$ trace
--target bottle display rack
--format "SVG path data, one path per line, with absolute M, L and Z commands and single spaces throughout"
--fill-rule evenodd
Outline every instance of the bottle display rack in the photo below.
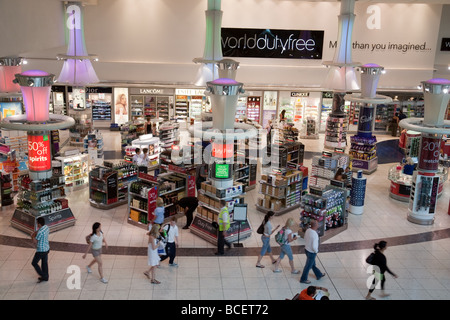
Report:
M 173 216 L 180 217 L 184 214 L 183 212 L 177 213 L 176 203 L 182 198 L 188 195 L 195 196 L 195 177 L 176 172 L 169 172 L 160 174 L 156 177 L 151 175 L 139 172 L 136 180 L 130 183 L 128 193 L 128 208 L 129 214 L 128 223 L 147 229 L 149 221 L 153 219 L 156 206 L 156 198 L 160 197 L 164 200 L 165 214 L 165 224 Z
M 28 174 L 20 176 L 19 183 L 19 193 L 17 199 L 17 207 L 11 219 L 11 225 L 16 228 L 30 234 L 36 230 L 36 218 L 43 217 L 51 232 L 59 230 L 74 225 L 76 220 L 71 210 L 68 205 L 68 201 L 65 197 L 65 177 L 62 175 L 53 175 L 51 178 L 43 180 L 31 180 Z
M 13 194 L 13 188 L 11 174 L 4 174 L 0 172 L 0 199 L 1 207 L 9 206 L 10 205 L 14 204 L 14 200 L 12 196 Z

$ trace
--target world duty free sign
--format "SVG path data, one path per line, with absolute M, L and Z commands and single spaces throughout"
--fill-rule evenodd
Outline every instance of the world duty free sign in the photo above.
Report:
M 324 38 L 324 31 L 267 29 L 221 28 L 221 38 L 222 52 L 224 57 L 272 58 L 303 59 L 322 59 L 323 44 Z

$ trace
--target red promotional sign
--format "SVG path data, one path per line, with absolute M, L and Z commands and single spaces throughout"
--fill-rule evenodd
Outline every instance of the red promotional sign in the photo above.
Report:
M 420 153 L 418 169 L 433 171 L 437 171 L 439 163 L 440 148 L 441 138 L 427 137 L 422 137 Z
M 219 158 L 224 159 L 234 157 L 234 144 L 221 144 L 212 142 L 212 156 L 216 158 Z
M 50 137 L 48 134 L 41 135 L 43 136 L 28 135 L 28 146 L 29 168 L 30 171 L 46 171 L 51 170 L 51 160 Z
M 148 193 L 148 221 L 149 221 L 153 220 L 155 216 L 154 212 L 156 208 L 156 200 L 158 196 L 158 192 L 157 187 L 154 187 L 150 189 Z
M 195 180 L 196 180 L 194 175 L 190 175 L 192 176 L 188 176 L 188 187 L 187 196 L 191 197 L 195 197 L 196 189 L 196 185 Z

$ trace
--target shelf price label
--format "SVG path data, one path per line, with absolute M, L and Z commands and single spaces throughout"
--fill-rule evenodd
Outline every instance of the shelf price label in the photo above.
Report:
M 30 171 L 46 171 L 51 170 L 51 159 L 50 138 L 48 134 L 42 135 L 28 135 L 28 146 L 29 168 Z

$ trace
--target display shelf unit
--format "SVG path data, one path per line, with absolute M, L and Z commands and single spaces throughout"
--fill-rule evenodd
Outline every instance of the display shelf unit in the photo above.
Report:
M 112 120 L 111 107 L 111 101 L 101 100 L 93 100 L 91 101 L 92 107 L 92 118 L 94 121 L 99 120 L 108 120 L 108 121 Z
M 89 160 L 91 166 L 97 165 L 101 165 L 104 159 L 103 146 L 104 145 L 103 136 L 100 131 L 96 130 L 88 133 L 85 137 L 83 143 L 84 150 L 88 155 Z
M 328 230 L 338 228 L 342 231 L 346 229 L 348 224 L 348 213 L 346 209 L 346 196 L 347 192 L 345 189 L 329 185 L 322 189 L 310 188 L 310 193 L 304 196 L 301 201 L 300 226 L 299 235 L 303 237 L 306 231 L 310 226 L 311 219 L 318 221 L 319 226 L 317 231 L 320 237 L 323 237 Z
M 127 203 L 128 199 L 127 200 L 128 187 L 130 183 L 136 179 L 138 170 L 137 166 L 129 164 L 124 164 L 114 165 L 112 164 L 108 167 L 98 166 L 91 170 L 89 176 L 90 202 L 91 206 L 105 210 L 119 206 Z
M 261 97 L 247 97 L 247 118 L 251 120 L 259 123 L 260 121 L 260 115 L 261 101 Z
M 256 206 L 257 210 L 266 213 L 269 211 L 273 211 L 276 215 L 280 215 L 290 211 L 300 206 L 300 200 L 307 187 L 307 175 L 303 176 L 303 171 L 292 170 L 287 172 L 285 176 L 279 175 L 261 175 L 260 186 L 259 193 L 263 195 L 263 198 L 258 198 Z
M 272 172 L 284 173 L 290 168 L 298 169 L 298 166 L 303 164 L 304 156 L 304 145 L 300 142 L 282 143 L 278 143 L 274 142 L 271 146 L 268 146 L 268 154 L 271 158 L 264 162 L 267 163 L 266 168 L 270 167 Z
M 390 104 L 378 104 L 376 110 L 376 115 L 375 122 L 374 131 L 388 131 L 389 129 L 389 124 L 394 115 L 396 109 L 394 105 Z
M 138 95 L 130 95 L 130 121 L 133 121 L 139 118 L 143 118 L 145 114 L 144 111 L 144 96 Z
M 49 179 L 32 181 L 28 175 L 24 175 L 20 177 L 19 186 L 19 193 L 17 199 L 17 207 L 11 219 L 11 225 L 16 228 L 29 234 L 33 233 L 36 229 L 36 218 L 43 217 L 51 232 L 63 229 L 74 225 L 76 221 L 65 197 L 65 184 L 63 175 L 54 175 Z
M 132 123 L 134 122 L 127 122 L 121 125 L 120 124 L 121 144 L 122 148 L 128 146 L 126 145 L 130 145 L 133 140 L 137 139 L 138 136 L 137 131 L 137 127 Z
M 238 103 L 236 109 L 236 113 L 235 115 L 236 119 L 242 119 L 247 117 L 247 97 L 239 97 L 238 99 Z
M 69 141 L 69 145 L 77 148 L 82 152 L 84 143 L 84 138 L 92 129 L 92 115 L 89 108 L 89 110 L 81 110 L 73 111 L 71 116 L 75 121 L 75 125 L 69 128 L 69 135 L 70 139 Z
M 322 95 L 321 111 L 320 118 L 320 125 L 319 132 L 325 132 L 327 127 L 327 120 L 332 110 L 333 100 L 333 92 L 323 92 Z
M 311 176 L 309 182 L 310 187 L 321 188 L 323 189 L 330 185 L 331 180 L 334 179 L 336 172 L 339 167 L 339 156 L 335 155 L 330 155 L 326 153 L 319 156 L 314 156 L 312 160 Z
M 156 177 L 145 173 L 139 172 L 137 177 L 137 181 L 134 181 L 130 184 L 128 194 L 128 208 L 129 214 L 128 223 L 147 229 L 149 221 L 153 219 L 156 206 L 156 198 L 161 197 L 165 204 L 165 223 L 173 216 L 180 217 L 185 213 L 181 212 L 178 214 L 176 204 L 179 200 L 187 195 L 195 196 L 195 176 L 191 176 L 177 172 L 168 172 L 160 174 Z
M 340 148 L 345 148 L 347 145 L 347 130 L 348 126 L 346 117 L 344 114 L 343 116 L 333 115 L 330 114 L 327 120 L 327 125 L 325 135 L 325 140 L 324 147 L 329 149 Z
M 14 204 L 14 200 L 12 196 L 13 194 L 13 182 L 11 176 L 11 174 L 5 174 L 0 172 L 0 203 L 2 208 L 10 205 Z
M 231 188 L 216 188 L 209 181 L 201 183 L 201 188 L 198 195 L 199 203 L 196 214 L 190 227 L 190 232 L 217 246 L 217 229 L 213 226 L 213 222 L 217 223 L 221 208 L 220 204 L 220 200 L 226 200 L 230 216 L 230 227 L 227 231 L 225 237 L 225 241 L 232 242 L 248 238 L 251 234 L 251 226 L 248 220 L 242 222 L 233 220 L 234 212 L 234 208 L 236 204 L 242 204 L 244 200 L 245 190 L 245 186 L 240 183 L 235 183 Z
M 189 117 L 189 108 L 188 97 L 185 95 L 178 95 L 176 96 L 175 105 L 175 118 L 179 121 L 186 121 Z
M 371 136 L 370 138 L 362 137 L 355 135 L 350 138 L 351 144 L 349 154 L 352 158 L 352 170 L 356 172 L 357 171 L 362 170 L 366 174 L 370 174 L 376 171 L 378 164 L 378 160 L 376 146 L 377 141 L 375 136 Z
M 316 119 L 311 117 L 307 117 L 303 122 L 302 133 L 299 138 L 306 139 L 319 139 L 318 128 L 318 124 Z
M 170 118 L 170 107 L 169 100 L 168 98 L 158 97 L 157 100 L 157 109 L 159 117 L 163 119 L 164 121 L 168 121 Z
M 190 97 L 189 108 L 189 117 L 195 119 L 196 117 L 200 117 L 202 112 L 203 112 L 204 98 L 204 96 L 192 96 Z
M 59 172 L 65 176 L 65 186 L 68 191 L 74 191 L 89 186 L 89 167 L 88 154 L 80 154 L 82 153 L 74 155 L 54 157 L 60 163 L 54 163 L 57 165 L 53 166 L 53 172 Z
M 178 145 L 180 132 L 179 131 L 179 123 L 175 122 L 166 122 L 159 126 L 159 134 L 161 151 L 170 150 L 171 150 L 172 146 L 174 145 Z
M 0 145 L 0 155 L 7 155 L 11 151 L 15 151 L 16 157 L 19 159 L 24 159 L 28 153 L 28 140 L 27 135 L 25 131 L 21 131 L 1 130 Z

